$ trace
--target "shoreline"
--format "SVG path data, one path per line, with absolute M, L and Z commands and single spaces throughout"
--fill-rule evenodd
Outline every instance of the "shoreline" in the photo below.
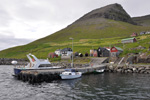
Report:
M 108 65 L 105 71 L 107 72 L 118 73 L 135 73 L 146 74 L 150 74 L 150 65 L 135 64 L 125 65 L 117 65 L 113 64 L 115 65 Z

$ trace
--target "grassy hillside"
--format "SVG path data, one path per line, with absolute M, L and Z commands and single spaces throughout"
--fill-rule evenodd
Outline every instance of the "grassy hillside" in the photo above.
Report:
M 84 53 L 89 52 L 90 49 L 96 49 L 100 46 L 102 47 L 117 46 L 123 48 L 123 44 L 121 43 L 121 39 L 129 37 L 133 32 L 137 32 L 138 33 L 145 30 L 149 29 L 150 27 L 137 26 L 123 22 L 118 21 L 108 20 L 107 23 L 107 27 L 104 28 L 100 28 L 104 26 L 103 24 L 99 24 L 100 29 L 96 29 L 99 27 L 95 25 L 94 24 L 85 26 L 84 27 L 80 26 L 77 24 L 73 26 L 68 26 L 67 28 L 60 31 L 56 33 L 44 38 L 31 43 L 23 46 L 20 46 L 16 47 L 1 51 L 0 54 L 0 58 L 26 58 L 26 54 L 31 53 L 35 54 L 38 58 L 47 58 L 47 56 L 49 52 L 53 52 L 57 49 L 62 49 L 68 47 L 72 47 L 72 41 L 68 39 L 70 38 L 68 37 L 73 37 L 74 39 L 74 52 L 79 52 Z M 139 46 L 139 45 L 143 46 L 147 48 L 149 47 L 149 42 L 150 36 L 148 35 L 143 35 L 145 36 L 141 36 L 137 37 L 138 41 L 138 42 L 124 45 L 124 51 L 123 55 L 124 55 L 130 52 L 140 52 L 138 51 L 129 50 L 129 48 L 133 48 Z M 141 52 L 146 52 L 146 50 L 142 50 Z
M 150 15 L 148 15 L 146 16 L 136 17 L 132 18 L 134 22 L 135 22 L 140 25 L 145 26 L 150 26 Z M 149 29 L 148 31 L 150 31 Z
M 94 21 L 86 22 L 84 20 L 83 24 L 82 22 L 71 25 L 64 29 L 46 37 L 38 40 L 32 43 L 33 44 L 45 43 L 52 42 L 58 42 L 62 43 L 63 42 L 68 41 L 69 37 L 72 37 L 76 39 L 76 40 L 83 39 L 96 39 L 105 38 L 120 37 L 124 37 L 128 36 L 134 32 L 140 33 L 142 31 L 148 30 L 150 27 L 148 27 L 138 26 L 123 22 L 119 21 L 110 20 L 106 19 L 105 20 L 101 18 L 97 20 L 104 20 L 96 23 L 94 22 L 95 20 L 94 18 Z

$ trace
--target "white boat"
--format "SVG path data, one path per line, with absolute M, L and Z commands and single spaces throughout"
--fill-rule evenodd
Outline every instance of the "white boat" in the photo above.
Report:
M 25 66 L 21 65 L 23 66 L 18 66 L 14 68 L 14 73 L 15 75 L 19 74 L 22 70 L 34 70 L 37 69 L 35 70 L 42 69 L 50 69 L 61 68 L 61 66 L 52 66 L 48 59 L 43 60 L 45 59 L 39 59 L 35 56 L 31 54 L 28 54 L 27 56 L 30 62 L 26 65 L 28 66 Z M 16 61 L 12 61 L 12 64 L 16 65 L 18 63 Z
M 82 73 L 81 72 L 77 72 L 73 69 L 65 69 L 64 73 L 63 71 L 61 75 L 60 73 L 61 79 L 73 79 L 78 78 L 82 76 Z
M 82 76 L 82 72 L 77 72 L 73 69 L 65 69 L 65 71 L 60 74 L 61 79 L 73 79 L 78 78 Z M 72 63 L 71 64 L 73 68 L 73 38 L 68 38 L 72 40 Z
M 104 69 L 98 69 L 94 71 L 94 74 L 99 74 L 104 72 Z

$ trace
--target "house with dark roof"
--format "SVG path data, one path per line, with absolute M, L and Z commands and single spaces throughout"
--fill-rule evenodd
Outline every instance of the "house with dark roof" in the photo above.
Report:
M 136 38 L 132 37 L 134 38 L 130 38 L 122 39 L 121 42 L 124 43 L 130 43 L 137 42 Z
M 110 50 L 108 48 L 104 48 L 100 47 L 97 49 L 98 55 L 98 57 L 109 57 L 110 55 Z
M 72 52 L 73 53 L 71 48 L 65 48 L 61 50 L 61 55 L 64 56 L 71 56 Z

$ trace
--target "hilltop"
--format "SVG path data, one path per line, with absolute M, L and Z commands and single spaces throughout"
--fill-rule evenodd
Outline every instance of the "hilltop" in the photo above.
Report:
M 129 36 L 134 32 L 141 33 L 139 32 L 144 31 L 150 29 L 150 27 L 148 27 L 136 25 L 137 20 L 136 22 L 133 17 L 132 19 L 130 16 L 123 8 L 120 4 L 113 4 L 100 8 L 96 9 L 86 14 L 74 22 L 72 24 L 61 30 L 46 37 L 37 40 L 33 42 L 23 46 L 20 46 L 1 51 L 0 53 L 0 57 L 3 58 L 25 58 L 25 55 L 30 52 L 36 55 L 40 58 L 46 58 L 49 52 L 53 52 L 57 49 L 67 47 L 71 47 L 71 42 L 68 37 L 73 37 L 74 39 L 74 51 L 77 52 L 75 51 L 84 52 L 82 53 L 88 52 L 92 48 L 96 48 L 96 50 L 99 46 L 103 46 L 116 45 L 123 47 L 122 46 L 119 41 L 124 38 Z
M 107 5 L 107 6 L 100 8 L 94 10 L 86 14 L 74 23 L 78 23 L 84 21 L 84 22 L 88 20 L 89 23 L 91 19 L 96 22 L 99 20 L 94 20 L 98 18 L 99 18 L 99 19 L 100 23 L 102 19 L 100 19 L 101 18 L 110 19 L 118 21 L 121 21 L 133 24 L 136 24 L 132 19 L 129 14 L 125 11 L 121 5 L 116 3 L 116 4 Z

